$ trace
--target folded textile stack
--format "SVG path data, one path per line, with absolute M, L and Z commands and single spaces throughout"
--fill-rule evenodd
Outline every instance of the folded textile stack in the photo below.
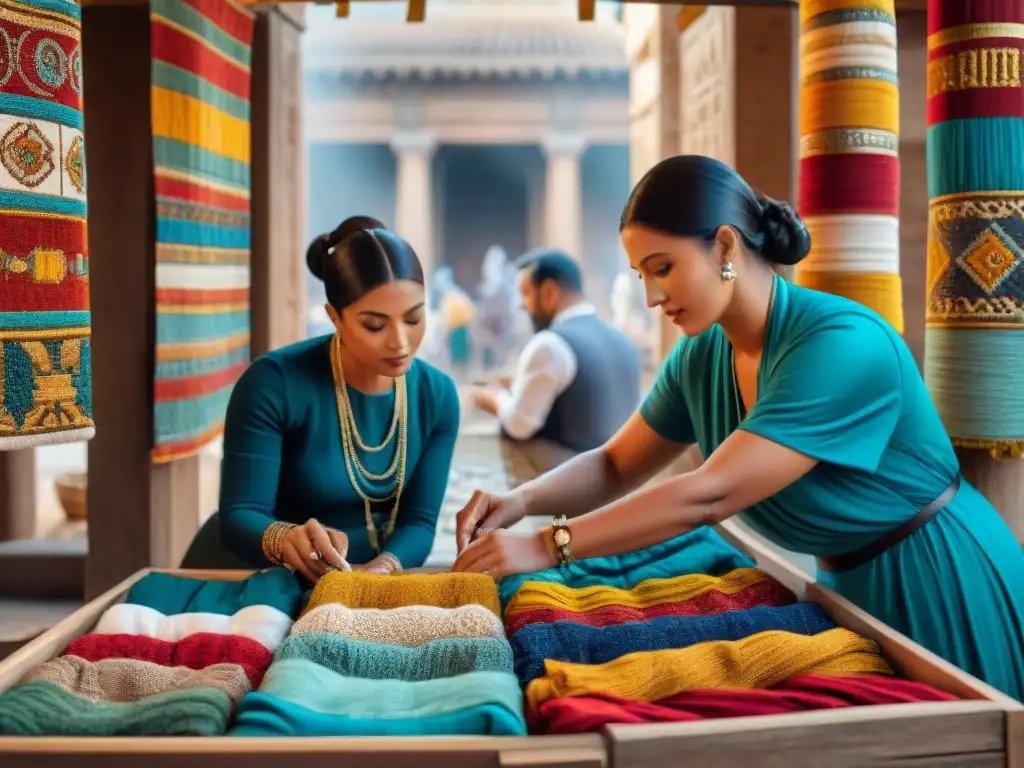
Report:
M 490 577 L 470 574 L 376 576 L 371 574 L 331 572 L 319 580 L 302 615 L 278 649 L 259 689 L 244 695 L 231 736 L 520 735 L 526 732 L 521 691 L 513 671 L 513 655 L 502 626 L 497 588 Z
M 819 604 L 796 601 L 791 592 L 758 568 L 742 567 L 720 576 L 700 574 L 642 580 L 627 588 L 603 586 L 574 587 L 548 581 L 523 581 L 505 607 L 505 625 L 514 653 L 516 674 L 525 692 L 532 733 L 575 733 L 596 730 L 607 724 L 659 722 L 777 713 L 867 704 L 950 700 L 950 695 L 918 683 L 896 679 L 874 642 L 836 625 Z
M 147 575 L 132 587 L 124 602 L 105 610 L 92 632 L 74 640 L 61 655 L 37 667 L 24 680 L 0 696 L 0 734 L 32 736 L 224 735 L 233 711 L 246 693 L 259 685 L 277 647 L 286 636 L 298 612 L 302 591 L 294 576 L 282 567 L 258 573 L 243 581 L 211 581 L 158 574 Z

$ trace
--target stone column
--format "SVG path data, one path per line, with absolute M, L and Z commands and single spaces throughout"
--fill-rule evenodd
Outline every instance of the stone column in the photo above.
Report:
M 561 248 L 582 264 L 582 196 L 580 166 L 580 157 L 587 141 L 581 136 L 561 134 L 556 134 L 545 138 L 543 145 L 547 160 L 545 199 L 546 223 L 546 246 Z
M 395 220 L 392 224 L 394 231 L 410 243 L 419 257 L 425 274 L 429 278 L 435 268 L 435 246 L 432 165 L 433 155 L 437 145 L 434 137 L 424 133 L 417 132 L 395 134 L 390 141 L 397 159 Z

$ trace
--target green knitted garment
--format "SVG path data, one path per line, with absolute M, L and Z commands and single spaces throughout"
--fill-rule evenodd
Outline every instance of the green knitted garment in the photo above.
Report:
M 54 683 L 40 681 L 16 685 L 0 696 L 0 735 L 11 736 L 170 736 L 175 735 L 212 736 L 225 734 L 232 711 L 232 701 L 226 691 L 211 687 L 187 689 L 159 694 L 129 703 L 94 702 L 69 692 Z

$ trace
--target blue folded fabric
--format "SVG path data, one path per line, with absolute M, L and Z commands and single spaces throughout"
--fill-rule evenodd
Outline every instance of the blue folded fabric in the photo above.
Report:
M 545 674 L 544 659 L 583 664 L 602 664 L 631 653 L 681 648 L 709 641 L 735 641 L 763 631 L 778 630 L 809 636 L 833 629 L 837 626 L 821 606 L 812 602 L 798 602 L 784 607 L 759 606 L 749 609 L 704 616 L 664 616 L 645 621 L 636 621 L 602 627 L 594 627 L 570 621 L 529 624 L 514 633 L 510 639 L 515 661 L 515 671 L 521 687 L 525 688 L 529 682 Z
M 271 568 L 241 580 L 231 581 L 219 581 L 191 578 L 159 573 L 148 574 L 131 587 L 125 602 L 149 607 L 167 615 L 186 613 L 210 613 L 231 615 L 244 608 L 255 605 L 269 605 L 296 619 L 301 608 L 302 587 L 294 574 L 283 568 Z
M 367 679 L 417 681 L 449 677 L 477 671 L 513 673 L 513 653 L 506 638 L 442 638 L 416 646 L 408 647 L 358 640 L 342 635 L 323 632 L 311 632 L 294 635 L 286 639 L 274 654 L 274 662 L 295 658 L 302 658 L 316 663 L 342 675 Z
M 246 695 L 241 702 L 235 724 L 229 736 L 393 736 L 418 735 L 525 735 L 526 729 L 521 692 L 514 675 L 504 672 L 472 672 L 452 677 L 410 682 L 399 680 L 370 680 L 342 675 L 306 659 L 292 658 L 273 662 L 257 692 Z
M 754 567 L 755 562 L 728 543 L 714 529 L 705 526 L 646 549 L 619 556 L 587 559 L 574 562 L 569 565 L 529 574 L 520 574 L 503 579 L 498 587 L 503 608 L 526 581 L 538 581 L 559 583 L 574 588 L 601 585 L 629 589 L 645 579 L 668 578 L 697 573 L 719 576 L 736 569 Z

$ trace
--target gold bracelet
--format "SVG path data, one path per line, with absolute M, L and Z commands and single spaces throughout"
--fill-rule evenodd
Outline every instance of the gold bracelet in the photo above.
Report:
M 268 561 L 276 565 L 282 565 L 284 560 L 282 550 L 283 541 L 285 537 L 296 525 L 287 523 L 277 522 L 273 522 L 265 531 L 262 540 L 262 550 L 264 555 Z

